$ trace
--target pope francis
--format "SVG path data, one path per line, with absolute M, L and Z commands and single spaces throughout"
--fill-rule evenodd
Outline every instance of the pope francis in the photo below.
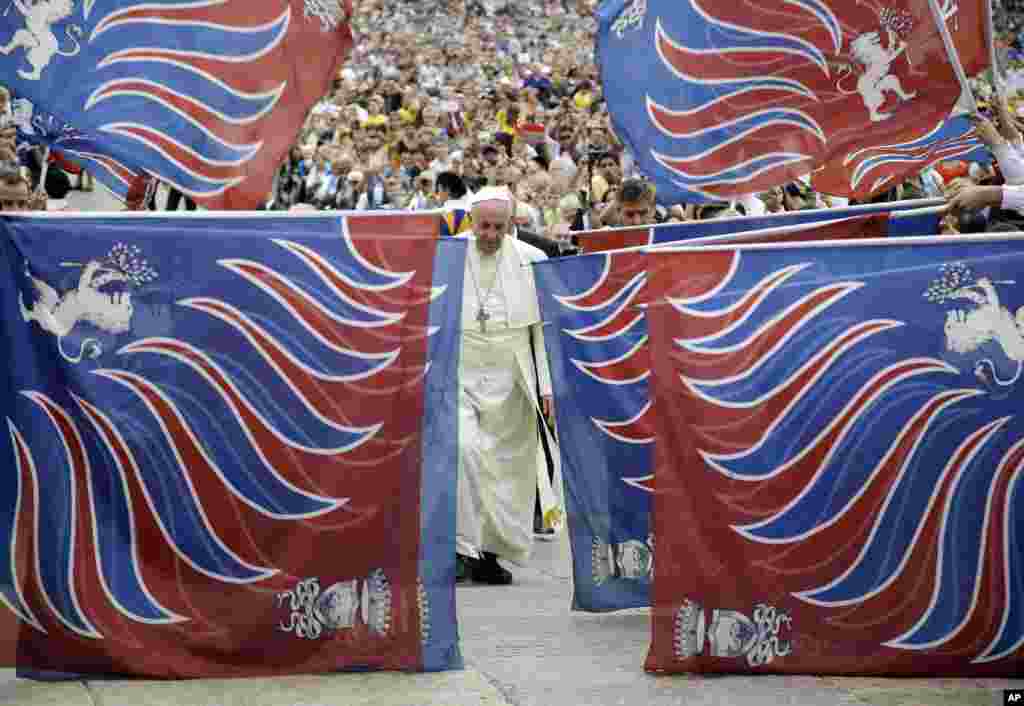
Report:
M 472 241 L 467 253 L 464 288 L 459 398 L 459 459 L 457 536 L 457 580 L 496 584 L 510 584 L 512 575 L 497 559 L 519 564 L 529 556 L 532 541 L 535 494 L 541 482 L 542 505 L 547 472 L 538 470 L 543 458 L 538 438 L 544 426 L 537 423 L 537 410 L 548 416 L 552 413 L 551 384 L 544 347 L 532 263 L 546 258 L 542 251 L 511 236 L 514 204 L 508 190 L 486 187 L 470 199 L 473 230 L 465 236 Z

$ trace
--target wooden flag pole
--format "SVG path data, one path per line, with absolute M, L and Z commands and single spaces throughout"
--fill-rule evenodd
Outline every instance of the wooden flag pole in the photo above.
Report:
M 50 146 L 48 144 L 45 149 L 39 182 L 37 185 L 36 192 L 37 195 L 45 192 L 45 182 L 49 167 Z
M 1005 80 L 1002 74 L 998 59 L 996 48 L 994 22 L 992 7 L 992 1 L 984 2 L 985 7 L 986 29 L 986 39 L 988 46 L 993 83 L 998 97 L 1002 100 L 1004 96 L 1005 86 Z
M 978 110 L 975 99 L 964 70 L 941 9 L 938 4 L 938 0 L 927 0 L 937 27 L 942 38 L 948 59 L 952 65 L 956 76 L 961 86 L 962 95 L 967 97 L 967 106 L 971 114 L 977 114 Z

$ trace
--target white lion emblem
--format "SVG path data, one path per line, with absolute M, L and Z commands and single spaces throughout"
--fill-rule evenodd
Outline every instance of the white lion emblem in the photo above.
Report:
M 891 64 L 906 51 L 907 45 L 891 28 L 885 28 L 889 45 L 883 47 L 880 32 L 872 32 L 861 34 L 850 42 L 850 54 L 858 66 L 857 92 L 862 98 L 873 122 L 883 121 L 891 117 L 892 113 L 879 111 L 885 100 L 885 92 L 892 92 L 905 101 L 915 97 L 917 93 L 905 91 L 898 77 L 891 73 Z M 848 62 L 838 82 L 855 71 L 853 64 Z M 840 91 L 848 95 L 854 93 L 839 86 Z
M 948 298 L 968 299 L 979 306 L 971 311 L 955 310 L 948 312 L 945 328 L 948 349 L 960 354 L 972 352 L 988 341 L 993 340 L 999 344 L 1008 358 L 1016 362 L 1024 361 L 1024 307 L 1019 307 L 1014 315 L 1002 305 L 993 282 L 986 278 L 981 278 L 976 283 L 952 292 Z
M 133 310 L 130 293 L 105 294 L 100 291 L 101 286 L 113 281 L 124 280 L 124 276 L 106 269 L 97 261 L 92 261 L 85 266 L 76 289 L 70 291 L 61 296 L 45 282 L 30 275 L 31 280 L 40 298 L 29 308 L 25 306 L 24 299 L 20 300 L 21 313 L 25 322 L 35 321 L 46 331 L 57 336 L 59 353 L 67 360 L 74 363 L 80 362 L 88 347 L 90 358 L 96 358 L 103 352 L 98 340 L 91 338 L 84 340 L 77 356 L 69 356 L 63 349 L 63 340 L 82 319 L 109 333 L 122 333 L 129 330 Z
M 89 338 L 82 342 L 77 355 L 68 355 L 63 349 L 63 339 L 69 335 L 80 321 L 85 321 L 110 334 L 119 334 L 129 331 L 134 310 L 131 293 L 126 291 L 109 293 L 100 290 L 111 282 L 124 282 L 138 287 L 154 280 L 158 274 L 139 255 L 139 248 L 117 243 L 104 261 L 93 260 L 83 265 L 76 263 L 62 263 L 66 266 L 83 267 L 77 287 L 61 295 L 46 282 L 27 273 L 38 297 L 31 307 L 27 307 L 22 295 L 19 301 L 22 317 L 25 322 L 35 321 L 45 331 L 58 337 L 58 351 L 68 362 L 79 363 L 85 355 L 95 358 L 102 354 L 102 346 L 96 338 Z
M 66 52 L 61 50 L 58 39 L 52 28 L 53 25 L 70 17 L 74 9 L 74 0 L 38 0 L 30 5 L 31 0 L 11 0 L 12 4 L 25 18 L 25 28 L 17 30 L 10 41 L 5 45 L 0 46 L 0 53 L 9 54 L 20 46 L 26 50 L 26 59 L 32 67 L 31 72 L 19 68 L 18 75 L 27 80 L 40 80 L 42 72 L 49 64 L 55 55 L 66 56 L 76 56 L 81 48 L 78 39 L 82 33 L 81 28 L 76 25 L 69 26 L 66 31 L 68 37 L 74 44 L 73 48 Z

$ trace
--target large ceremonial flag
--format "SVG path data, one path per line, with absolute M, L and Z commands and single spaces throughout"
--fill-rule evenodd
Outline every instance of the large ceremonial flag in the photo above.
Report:
M 655 181 L 661 203 L 714 201 L 756 192 L 822 168 L 832 169 L 850 154 L 869 149 L 913 150 L 942 126 L 962 91 L 939 30 L 941 14 L 954 31 L 963 52 L 972 38 L 984 60 L 985 34 L 971 35 L 976 21 L 957 22 L 961 5 L 982 6 L 982 0 L 965 3 L 944 1 L 934 14 L 927 0 L 897 0 L 890 3 L 760 0 L 738 4 L 708 0 L 605 0 L 599 10 L 598 51 L 604 90 L 616 133 L 631 149 L 642 171 Z M 862 198 L 894 186 L 900 176 L 893 171 L 854 183 L 837 179 L 831 193 Z M 921 167 L 909 162 L 900 174 L 911 174 Z
M 649 389 L 650 366 L 647 322 L 643 312 L 647 299 L 646 255 L 641 248 L 548 260 L 535 264 L 539 300 L 546 327 L 545 341 L 556 394 L 556 410 L 574 575 L 573 608 L 586 611 L 603 611 L 650 605 L 649 595 L 655 551 L 650 522 L 650 494 L 654 477 L 652 455 L 657 439 Z M 876 237 L 885 213 L 863 217 L 803 223 L 787 227 L 697 238 L 691 244 L 709 244 L 722 241 L 764 242 Z M 669 233 L 683 227 L 692 236 L 691 223 L 656 227 Z M 704 221 L 693 225 L 716 226 L 721 221 Z
M 760 216 L 741 216 L 639 227 L 588 231 L 575 234 L 583 252 L 600 252 L 646 245 L 652 245 L 717 236 L 738 235 L 745 232 L 775 229 L 769 237 L 782 240 L 792 240 L 807 228 L 817 228 L 827 222 L 829 238 L 865 237 L 868 230 L 875 237 L 934 234 L 938 231 L 939 215 L 933 208 L 944 203 L 943 199 L 924 199 L 836 208 L 790 211 Z
M 310 107 L 325 94 L 352 46 L 348 0 L 222 0 L 214 2 L 183 0 L 49 0 L 45 2 L 11 0 L 0 18 L 0 75 L 13 96 L 15 113 L 23 139 L 51 146 L 82 166 L 122 197 L 138 172 L 146 171 L 212 209 L 256 208 L 268 199 L 274 172 L 295 140 Z
M 647 328 L 642 308 L 646 277 L 643 253 L 638 251 L 585 255 L 541 261 L 534 265 L 541 314 L 545 324 L 545 342 L 556 398 L 555 408 L 569 533 L 573 558 L 573 609 L 589 611 L 602 611 L 649 605 L 652 559 L 649 518 L 653 436 L 649 418 Z
M 1024 629 L 1022 564 L 1024 425 L 1019 417 L 1024 343 L 1024 235 L 1011 235 L 664 250 L 648 255 L 648 312 L 656 434 L 654 533 L 658 550 L 652 646 L 645 666 L 652 671 L 755 672 L 945 676 L 1020 675 Z
M 155 677 L 219 677 L 358 669 L 438 670 L 460 665 L 454 609 L 455 408 L 464 241 L 437 239 L 437 216 L 259 216 L 158 218 L 10 217 L 0 219 L 0 346 L 9 364 L 0 379 L 0 459 L 0 662 L 26 673 L 113 674 Z

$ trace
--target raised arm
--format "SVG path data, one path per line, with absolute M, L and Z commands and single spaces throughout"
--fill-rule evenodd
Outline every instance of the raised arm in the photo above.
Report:
M 1005 97 L 999 95 L 996 101 L 997 111 L 999 122 L 999 132 L 1009 143 L 1019 143 L 1022 138 L 1021 132 L 1017 128 L 1015 120 L 1010 111 Z

